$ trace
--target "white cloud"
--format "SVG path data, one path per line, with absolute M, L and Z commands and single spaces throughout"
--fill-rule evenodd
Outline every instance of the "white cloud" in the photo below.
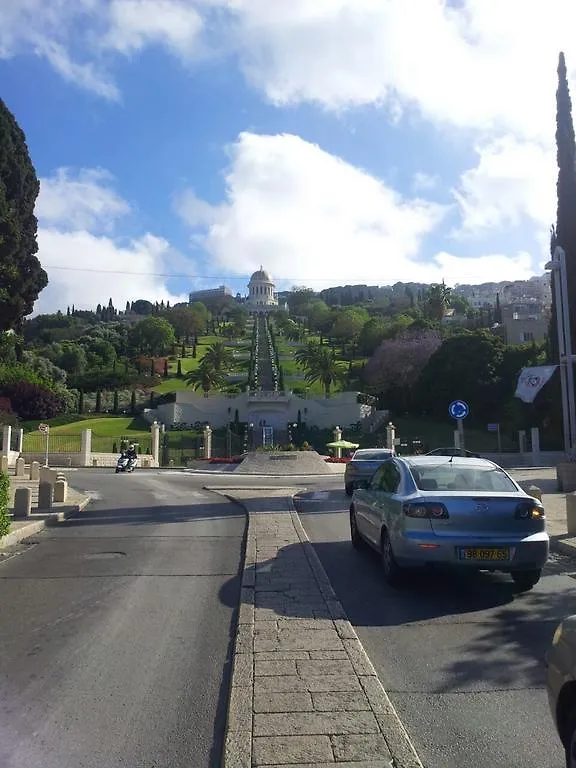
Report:
M 247 77 L 275 103 L 286 104 L 308 101 L 333 109 L 385 102 L 398 96 L 405 105 L 415 105 L 425 117 L 441 124 L 482 130 L 505 129 L 530 138 L 550 136 L 558 51 L 564 47 L 576 73 L 576 4 L 571 0 L 505 0 L 464 0 L 456 7 L 440 0 L 295 0 L 281 4 L 256 0 L 221 0 L 236 17 L 236 38 Z
M 219 206 L 210 206 L 192 194 L 178 197 L 176 208 L 193 229 L 195 241 L 202 232 L 202 244 L 219 268 L 231 274 L 245 274 L 264 264 L 278 280 L 311 284 L 316 288 L 349 282 L 374 284 L 408 280 L 466 282 L 482 273 L 484 279 L 496 270 L 502 275 L 531 274 L 530 257 L 524 253 L 510 260 L 504 255 L 472 259 L 441 253 L 425 264 L 421 259 L 423 241 L 444 218 L 448 208 L 417 198 L 407 199 L 366 172 L 293 135 L 266 136 L 242 133 L 231 150 L 231 165 L 226 176 L 227 200 Z
M 531 255 L 525 251 L 511 256 L 500 254 L 487 255 L 476 258 L 464 258 L 444 252 L 435 255 L 434 260 L 446 282 L 450 285 L 461 284 L 480 284 L 493 281 L 503 281 L 526 280 L 534 275 Z
M 59 169 L 53 177 L 41 180 L 41 189 L 36 209 L 40 224 L 38 232 L 39 258 L 49 277 L 49 284 L 41 294 L 34 308 L 36 313 L 62 310 L 73 304 L 78 308 L 92 309 L 112 296 L 116 307 L 122 309 L 126 301 L 140 298 L 176 301 L 183 300 L 182 296 L 173 295 L 167 288 L 165 274 L 170 274 L 175 264 L 181 264 L 181 255 L 164 239 L 149 233 L 127 240 L 113 237 L 102 233 L 110 233 L 117 218 L 129 212 L 131 207 L 113 189 L 111 176 L 104 169 L 83 169 L 77 172 L 67 169 Z
M 539 143 L 519 140 L 510 135 L 477 147 L 478 163 L 474 168 L 468 170 L 462 175 L 460 186 L 454 193 L 461 209 L 462 223 L 461 234 L 475 236 L 486 231 L 518 226 L 527 223 L 547 230 L 555 217 L 555 187 L 557 175 L 554 150 Z
M 193 50 L 203 29 L 203 20 L 198 11 L 187 2 L 180 2 L 176 0 L 112 0 L 110 7 L 110 29 L 105 40 L 106 45 L 122 53 L 128 54 L 140 50 L 148 44 L 159 44 L 164 45 L 178 55 L 187 58 Z
M 43 225 L 51 226 L 63 224 L 66 228 L 110 231 L 116 219 L 130 212 L 130 205 L 119 196 L 112 187 L 113 177 L 103 169 L 81 169 L 76 173 L 68 168 L 59 168 L 53 177 L 40 179 L 40 192 L 36 206 L 36 214 Z

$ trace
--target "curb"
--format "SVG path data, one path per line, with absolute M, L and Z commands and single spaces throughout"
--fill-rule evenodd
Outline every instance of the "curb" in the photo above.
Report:
M 88 496 L 77 504 L 71 505 L 68 509 L 50 514 L 46 519 L 32 522 L 28 525 L 20 529 L 6 535 L 0 540 L 0 549 L 8 547 L 17 544 L 30 537 L 36 535 L 48 527 L 56 525 L 74 516 L 85 509 L 92 499 Z
M 576 545 L 558 539 L 554 537 L 550 537 L 550 549 L 551 551 L 571 557 L 576 558 Z
M 379 723 L 381 731 L 392 757 L 390 768 L 424 768 L 417 753 L 356 632 L 349 621 L 318 556 L 303 527 L 291 497 L 287 495 L 288 511 L 296 532 L 316 581 L 357 675 L 363 680 L 362 687 Z M 253 678 L 254 655 L 246 634 L 253 633 L 254 617 L 254 593 L 255 581 L 254 566 L 256 557 L 254 540 L 251 536 L 251 514 L 243 502 L 225 492 L 235 489 L 221 489 L 222 495 L 245 510 L 247 522 L 245 549 L 240 592 L 240 603 L 234 641 L 233 660 L 226 719 L 225 740 L 221 764 L 223 768 L 250 768 L 252 760 L 252 719 L 250 714 L 250 728 L 239 728 L 237 724 L 246 722 L 247 716 L 245 710 L 247 703 L 245 693 Z M 314 768 L 313 762 L 306 768 Z

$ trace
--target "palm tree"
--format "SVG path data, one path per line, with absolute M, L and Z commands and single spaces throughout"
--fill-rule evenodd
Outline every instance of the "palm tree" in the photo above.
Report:
M 224 372 L 218 370 L 213 366 L 206 362 L 204 357 L 198 368 L 187 373 L 185 377 L 186 384 L 196 389 L 202 388 L 204 396 L 208 397 L 208 393 L 213 389 L 217 389 L 221 388 L 227 384 L 227 378 Z
M 447 287 L 443 281 L 441 284 L 435 284 L 431 285 L 426 294 L 426 313 L 430 319 L 441 321 L 445 315 L 450 301 L 451 288 Z
M 235 362 L 232 350 L 221 341 L 217 341 L 208 347 L 201 361 L 201 365 L 204 364 L 211 367 L 218 372 L 226 372 L 234 368 Z
M 312 342 L 296 352 L 294 356 L 297 363 L 305 372 L 305 378 L 308 383 L 321 382 L 326 396 L 330 395 L 332 386 L 343 379 L 345 375 L 345 369 L 344 364 L 336 359 L 333 351 L 327 346 Z

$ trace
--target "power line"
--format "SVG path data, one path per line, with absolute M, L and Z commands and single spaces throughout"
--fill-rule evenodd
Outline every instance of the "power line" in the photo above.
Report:
M 84 267 L 75 267 L 51 265 L 43 265 L 45 270 L 56 270 L 117 275 L 148 277 L 179 278 L 193 280 L 197 279 L 227 281 L 240 280 L 245 281 L 251 276 L 247 274 L 238 276 L 222 275 L 203 275 L 185 274 L 142 272 L 133 272 L 121 270 L 107 270 Z M 310 278 L 276 277 L 274 281 L 293 282 L 291 283 L 325 282 L 327 278 Z M 354 278 L 357 285 L 360 278 Z M 351 280 L 351 278 L 341 278 L 341 280 Z

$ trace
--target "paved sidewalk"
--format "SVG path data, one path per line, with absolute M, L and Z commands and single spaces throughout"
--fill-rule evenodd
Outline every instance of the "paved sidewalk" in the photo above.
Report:
M 53 503 L 51 512 L 39 512 L 37 506 L 39 481 L 32 481 L 26 478 L 17 478 L 10 475 L 10 495 L 9 499 L 10 511 L 13 512 L 14 495 L 17 488 L 32 488 L 32 513 L 30 517 L 24 520 L 12 521 L 9 533 L 0 539 L 0 549 L 17 544 L 30 536 L 35 535 L 41 531 L 47 526 L 69 518 L 86 508 L 90 500 L 89 496 L 68 487 L 67 501 L 63 503 Z
M 294 509 L 291 498 L 296 488 L 237 490 L 207 487 L 242 504 L 248 512 L 248 529 L 223 768 L 239 768 L 284 766 L 317 768 L 338 765 L 353 768 L 423 768 L 420 761 L 352 626 L 350 625 Z

